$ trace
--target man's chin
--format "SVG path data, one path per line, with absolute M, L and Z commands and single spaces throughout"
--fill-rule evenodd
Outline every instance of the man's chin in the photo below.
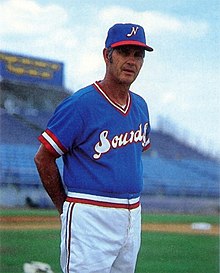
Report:
M 128 85 L 130 86 L 135 80 L 135 78 L 133 77 L 126 77 L 125 79 L 125 77 L 121 79 L 120 82 L 121 84 Z

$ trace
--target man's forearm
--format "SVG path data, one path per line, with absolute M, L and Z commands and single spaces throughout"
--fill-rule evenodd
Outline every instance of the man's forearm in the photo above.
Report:
M 62 213 L 62 209 L 64 201 L 65 201 L 66 197 L 65 189 L 64 189 L 59 171 L 57 166 L 47 166 L 47 168 L 45 168 L 45 165 L 42 169 L 41 167 L 37 165 L 38 170 L 42 183 L 44 187 L 54 204 L 58 210 L 60 214 Z
M 56 163 L 56 159 L 52 157 L 50 153 L 47 152 L 44 148 L 45 147 L 41 147 L 36 155 L 34 159 L 36 165 L 43 185 L 48 194 L 61 215 L 62 211 L 63 204 L 66 198 L 66 195 L 64 187 L 62 183 L 62 181 L 60 173 L 58 167 Z

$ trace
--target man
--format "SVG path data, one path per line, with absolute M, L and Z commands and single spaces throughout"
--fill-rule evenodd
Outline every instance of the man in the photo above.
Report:
M 148 137 L 150 130 L 149 117 L 147 105 L 143 99 L 129 90 L 139 73 L 143 64 L 145 52 L 154 50 L 146 44 L 144 29 L 140 26 L 135 24 L 116 24 L 109 29 L 103 54 L 106 65 L 106 71 L 104 79 L 86 87 L 80 90 L 62 102 L 57 108 L 46 129 L 39 138 L 41 145 L 35 157 L 35 161 L 43 184 L 51 199 L 61 215 L 62 224 L 61 239 L 61 265 L 63 272 L 80 273 L 113 273 L 134 272 L 138 252 L 140 245 L 141 219 L 140 194 L 143 187 L 141 153 L 149 148 L 150 142 Z M 56 159 L 62 155 L 64 164 L 63 183 L 56 163 Z

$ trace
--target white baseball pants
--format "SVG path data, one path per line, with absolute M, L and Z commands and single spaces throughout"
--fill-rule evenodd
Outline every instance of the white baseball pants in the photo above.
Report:
M 62 225 L 61 236 L 61 267 L 64 273 L 134 273 L 138 252 L 140 247 L 141 229 L 141 206 L 131 209 L 105 207 L 101 206 L 65 201 L 63 209 L 63 213 L 61 216 Z

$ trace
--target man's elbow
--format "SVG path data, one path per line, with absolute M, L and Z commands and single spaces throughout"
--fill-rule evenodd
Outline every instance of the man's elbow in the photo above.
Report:
M 42 145 L 41 145 L 39 149 L 35 155 L 34 157 L 34 161 L 38 169 L 44 168 L 48 168 L 49 166 L 54 165 L 56 164 L 56 160 L 57 158 Z
M 38 152 L 37 152 L 34 157 L 34 161 L 36 166 L 39 167 L 41 166 L 42 162 L 42 158 L 39 154 Z
M 45 159 L 45 150 L 43 146 L 44 145 L 40 145 L 40 146 L 34 157 L 34 161 L 36 166 L 38 167 L 42 165 L 45 160 L 44 157 Z
M 35 154 L 34 159 L 35 165 L 38 165 L 40 161 L 38 156 L 39 155 Z

